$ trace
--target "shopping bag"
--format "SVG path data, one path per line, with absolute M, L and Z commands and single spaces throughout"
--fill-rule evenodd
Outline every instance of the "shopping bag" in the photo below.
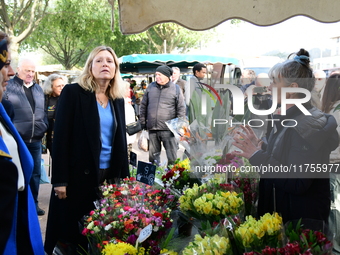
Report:
M 44 159 L 41 159 L 41 171 L 40 180 L 40 184 L 49 184 L 50 182 L 50 181 L 46 173 L 44 161 Z
M 148 132 L 144 130 L 143 130 L 138 140 L 138 147 L 139 149 L 144 151 L 147 152 L 149 148 L 148 147 Z

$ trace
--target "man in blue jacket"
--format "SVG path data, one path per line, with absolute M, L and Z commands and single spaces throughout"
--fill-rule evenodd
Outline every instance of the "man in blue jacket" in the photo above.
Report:
M 34 167 L 31 179 L 30 180 L 30 184 L 38 215 L 44 215 L 45 211 L 38 207 L 38 195 L 41 171 L 41 141 L 48 126 L 47 117 L 44 108 L 44 94 L 42 89 L 38 84 L 33 81 L 36 67 L 33 61 L 29 59 L 24 59 L 19 62 L 17 75 L 9 81 L 5 91 L 4 98 L 8 100 L 12 103 L 14 111 L 14 117 L 12 121 L 25 143 L 32 156 L 34 163 Z

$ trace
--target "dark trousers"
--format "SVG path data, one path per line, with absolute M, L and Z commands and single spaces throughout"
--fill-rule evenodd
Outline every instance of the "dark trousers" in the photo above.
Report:
M 38 195 L 40 182 L 41 170 L 41 141 L 39 142 L 29 143 L 25 143 L 32 156 L 34 164 L 32 175 L 30 181 L 30 185 L 33 197 L 34 200 L 37 207 L 38 207 Z
M 170 131 L 156 131 L 150 130 L 149 133 L 149 161 L 158 165 L 162 162 L 160 162 L 161 147 L 163 143 L 163 145 L 166 151 L 168 162 L 167 164 L 169 165 L 173 164 L 177 157 L 178 144 L 172 132 Z

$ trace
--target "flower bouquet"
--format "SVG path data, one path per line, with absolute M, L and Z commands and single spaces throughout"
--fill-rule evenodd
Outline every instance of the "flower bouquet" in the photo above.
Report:
M 254 251 L 250 252 L 244 253 L 244 255 L 287 255 L 285 254 L 294 255 L 325 255 L 332 254 L 332 243 L 327 238 L 323 232 L 317 231 L 313 231 L 309 229 L 300 229 L 300 235 L 294 235 L 298 233 L 295 232 L 294 234 L 291 232 L 287 234 L 292 235 L 296 236 L 291 238 L 296 240 L 292 242 L 289 242 L 281 248 L 275 248 L 267 246 L 261 251 L 259 252 Z
M 152 232 L 150 236 L 142 245 L 148 254 L 159 254 L 160 250 L 160 242 L 172 225 L 172 221 L 170 217 L 171 209 L 166 205 L 173 200 L 173 195 L 167 194 L 162 190 L 156 190 L 149 186 L 135 181 L 134 177 L 123 179 L 122 185 L 103 185 L 101 188 L 103 198 L 97 202 L 97 208 L 90 212 L 89 216 L 85 216 L 84 223 L 84 227 L 82 234 L 88 237 L 91 242 L 91 254 L 99 254 L 106 244 L 110 243 L 113 240 L 119 240 L 130 244 L 134 246 L 138 238 L 140 231 L 148 225 L 152 225 Z
M 139 254 L 144 255 L 144 253 L 145 249 L 140 249 L 139 248 L 140 252 L 137 251 L 139 250 L 130 244 L 122 242 L 116 242 L 118 243 L 112 242 L 110 242 L 105 245 L 102 251 L 102 254 L 109 255 L 135 255 Z
M 298 243 L 300 250 L 300 254 L 310 254 L 317 255 L 332 254 L 332 247 L 333 249 L 332 240 L 332 235 L 328 229 L 321 220 L 301 219 L 299 221 L 295 221 L 286 223 L 286 234 L 288 243 Z
M 195 235 L 195 239 L 183 250 L 182 254 L 185 255 L 204 255 L 208 254 L 221 255 L 227 255 L 232 254 L 232 252 L 230 242 L 228 237 L 220 236 L 216 234 L 217 235 L 211 236 L 206 235 L 205 237 L 201 237 L 200 235 Z
M 170 170 L 165 170 L 166 172 L 161 178 L 165 187 L 167 187 L 176 192 L 174 193 L 180 196 L 184 193 L 182 192 L 188 188 L 191 188 L 195 183 L 199 184 L 201 183 L 199 179 L 195 178 L 191 175 L 190 168 L 190 162 L 189 158 L 187 158 L 183 160 L 177 159 L 174 163 L 174 164 Z
M 208 221 L 212 225 L 216 225 L 223 219 L 229 216 L 238 215 L 243 209 L 244 204 L 242 198 L 243 194 L 236 192 L 234 186 L 226 183 L 225 175 L 219 175 L 217 174 L 207 182 L 199 186 L 196 184 L 191 188 L 185 190 L 183 196 L 180 197 L 180 208 L 182 212 L 190 217 L 193 217 L 202 221 Z
M 245 251 L 260 251 L 267 246 L 276 248 L 282 246 L 283 239 L 283 235 L 282 231 L 283 229 L 282 222 L 282 218 L 276 213 L 271 214 L 267 213 L 258 220 L 254 219 L 251 215 L 246 217 L 246 221 L 234 229 L 234 237 L 235 241 L 238 251 L 242 251 L 242 253 Z
M 245 212 L 245 216 L 250 215 L 255 216 L 256 210 L 256 204 L 258 197 L 258 193 L 260 177 L 259 173 L 246 170 L 252 167 L 247 159 L 238 157 L 231 154 L 226 154 L 225 158 L 220 161 L 228 165 L 231 174 L 229 175 L 232 182 L 236 184 L 244 194 Z M 240 167 L 243 168 L 242 172 Z

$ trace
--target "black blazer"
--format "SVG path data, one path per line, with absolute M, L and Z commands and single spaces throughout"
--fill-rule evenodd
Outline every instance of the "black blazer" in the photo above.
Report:
M 94 92 L 86 91 L 77 84 L 71 84 L 64 87 L 58 102 L 58 107 L 56 113 L 54 130 L 52 164 L 52 184 L 59 186 L 67 186 L 67 198 L 64 200 L 59 200 L 52 191 L 47 225 L 45 247 L 46 252 L 50 254 L 58 238 L 63 238 L 70 241 L 80 235 L 78 224 L 82 217 L 94 209 L 93 201 L 98 200 L 99 172 L 99 162 L 101 146 L 100 129 L 100 122 L 96 98 Z M 129 176 L 128 165 L 124 103 L 124 99 L 118 99 L 114 100 L 110 100 L 111 106 L 114 111 L 115 123 L 113 131 L 112 149 L 110 167 L 110 178 L 123 178 Z

